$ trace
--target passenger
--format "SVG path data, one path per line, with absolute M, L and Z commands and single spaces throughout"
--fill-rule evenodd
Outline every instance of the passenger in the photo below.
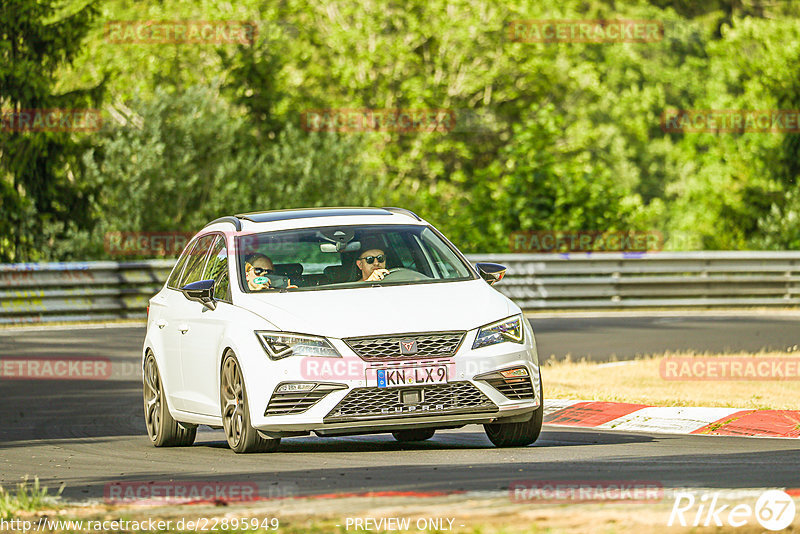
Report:
M 274 266 L 270 258 L 263 254 L 259 253 L 254 253 L 247 256 L 245 260 L 245 275 L 248 287 L 252 291 L 259 291 L 267 289 L 278 289 L 271 287 L 269 278 L 265 278 L 270 274 L 274 274 Z M 298 287 L 291 284 L 291 280 L 287 279 L 287 289 L 294 289 Z M 256 283 L 255 279 L 259 277 L 264 277 L 265 283 Z
M 261 284 L 255 283 L 255 279 L 259 277 L 266 277 L 266 275 L 274 273 L 274 266 L 272 262 L 266 255 L 259 253 L 254 253 L 247 256 L 245 260 L 245 276 L 247 281 L 248 289 L 252 291 L 258 291 L 266 289 L 271 289 L 269 280 L 267 279 L 265 284 Z

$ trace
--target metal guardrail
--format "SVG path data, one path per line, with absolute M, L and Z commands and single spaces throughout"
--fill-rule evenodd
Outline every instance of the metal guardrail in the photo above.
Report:
M 126 263 L 102 262 L 24 264 L 0 265 L 0 323 L 30 323 L 64 321 L 102 320 L 122 318 L 144 318 L 148 299 L 160 289 L 172 268 L 175 260 L 153 260 Z
M 526 310 L 724 307 L 784 307 L 800 305 L 800 252 L 749 252 L 698 252 L 529 254 L 470 255 L 469 260 L 498 262 L 508 266 L 508 275 L 496 287 Z M 172 266 L 173 260 L 153 260 L 126 263 L 98 262 L 0 265 L 0 323 L 18 323 L 143 318 L 148 299 L 160 289 Z
M 536 254 L 504 254 L 479 256 L 480 260 L 501 263 L 508 266 L 508 275 L 497 287 L 524 309 L 588 309 L 675 307 L 784 307 L 800 305 L 800 252 L 724 251 L 699 252 Z

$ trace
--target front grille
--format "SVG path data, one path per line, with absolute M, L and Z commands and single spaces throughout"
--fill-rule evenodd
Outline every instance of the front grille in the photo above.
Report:
M 344 339 L 345 343 L 362 359 L 368 361 L 379 361 L 405 359 L 434 358 L 443 358 L 453 356 L 459 347 L 464 338 L 466 333 L 462 331 L 454 332 L 437 332 L 374 337 L 352 338 Z M 412 340 L 416 341 L 417 351 L 413 354 L 401 354 L 401 341 L 407 342 Z
M 485 379 L 485 381 L 509 399 L 514 399 L 518 400 L 523 399 L 534 398 L 534 392 L 530 377 L 518 377 L 506 378 L 502 377 Z
M 491 400 L 472 384 L 468 382 L 451 382 L 453 383 L 409 388 L 358 388 L 351 391 L 324 419 L 325 423 L 352 421 L 366 419 L 450 414 L 495 412 L 499 409 Z M 412 390 L 422 390 L 422 401 L 418 404 L 404 404 L 401 400 L 401 391 Z
M 265 416 L 290 415 L 302 413 L 306 411 L 333 390 L 323 390 L 317 389 L 312 391 L 296 392 L 275 393 L 271 399 L 264 413 Z

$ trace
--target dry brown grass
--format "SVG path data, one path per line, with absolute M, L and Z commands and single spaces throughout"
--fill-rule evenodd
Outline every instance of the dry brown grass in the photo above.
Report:
M 700 380 L 692 381 L 663 379 L 659 370 L 663 358 L 744 358 L 749 359 L 772 358 L 800 358 L 800 352 L 785 352 L 737 353 L 718 355 L 691 353 L 669 353 L 639 357 L 629 361 L 614 361 L 602 364 L 586 361 L 560 361 L 549 360 L 543 363 L 542 374 L 546 398 L 593 400 L 637 403 L 661 406 L 693 406 L 730 407 L 748 409 L 800 409 L 797 393 L 800 386 L 799 380 Z
M 508 534 L 519 533 L 542 534 L 618 534 L 625 533 L 650 534 L 690 532 L 694 534 L 729 532 L 748 534 L 764 531 L 752 516 L 745 526 L 734 528 L 726 524 L 722 527 L 666 527 L 675 498 L 666 495 L 660 502 L 634 503 L 629 501 L 552 503 L 542 502 L 517 502 L 501 494 L 487 497 L 460 495 L 422 498 L 416 497 L 349 497 L 325 499 L 292 499 L 233 504 L 227 506 L 193 505 L 158 507 L 114 506 L 106 505 L 72 507 L 19 514 L 22 518 L 37 522 L 43 514 L 52 519 L 145 521 L 149 519 L 171 520 L 174 527 L 180 519 L 189 520 L 220 518 L 278 518 L 280 525 L 279 534 L 328 534 L 366 531 L 347 526 L 347 518 L 410 518 L 413 523 L 422 518 L 444 518 L 453 520 L 450 532 L 462 534 Z M 372 532 L 419 532 L 414 528 L 407 531 L 377 529 Z M 795 532 L 800 526 L 800 514 L 791 527 Z M 736 499 L 729 502 L 755 502 L 754 498 Z M 249 533 L 264 534 L 277 531 L 260 529 Z M 41 532 L 65 532 L 42 528 Z

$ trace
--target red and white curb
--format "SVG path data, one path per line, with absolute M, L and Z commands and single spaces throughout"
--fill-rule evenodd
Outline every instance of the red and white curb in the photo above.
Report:
M 733 408 L 687 407 L 657 407 L 645 405 L 613 402 L 553 399 L 545 402 L 544 423 L 550 425 L 657 433 L 715 435 L 785 438 L 800 438 L 800 411 L 788 410 L 745 410 Z

